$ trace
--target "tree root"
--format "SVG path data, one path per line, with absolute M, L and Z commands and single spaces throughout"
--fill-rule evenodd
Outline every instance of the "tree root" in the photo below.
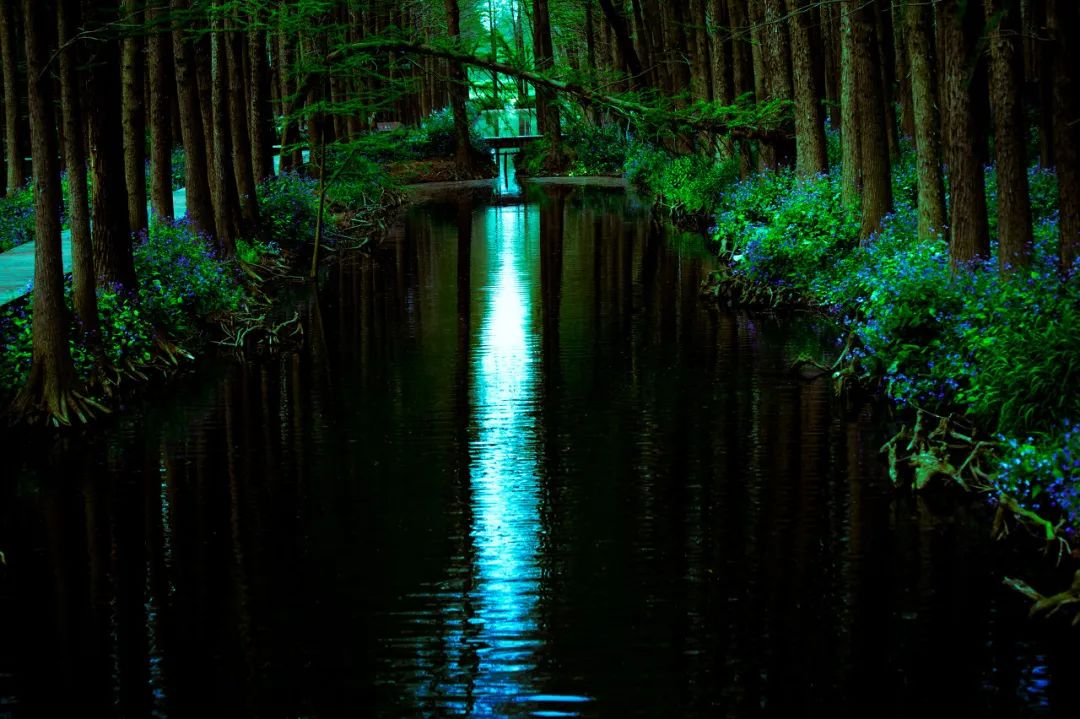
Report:
M 1071 586 L 1066 590 L 1050 596 L 1044 596 L 1025 582 L 1016 578 L 1005 577 L 1002 582 L 1008 587 L 1020 593 L 1034 601 L 1029 613 L 1032 617 L 1043 614 L 1048 618 L 1066 606 L 1080 604 L 1080 570 L 1076 570 Z M 1075 627 L 1080 626 L 1080 610 L 1074 614 L 1071 624 Z

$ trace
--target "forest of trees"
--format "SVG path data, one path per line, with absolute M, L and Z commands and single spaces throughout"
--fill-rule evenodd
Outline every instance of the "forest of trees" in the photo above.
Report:
M 74 310 L 83 327 L 95 327 L 95 289 L 109 283 L 138 293 L 131 242 L 155 216 L 172 217 L 172 149 L 182 145 L 188 216 L 224 256 L 235 253 L 236 239 L 259 232 L 256 183 L 273 173 L 276 151 L 283 171 L 301 167 L 308 149 L 311 173 L 324 166 L 325 154 L 370 132 L 377 121 L 416 122 L 443 107 L 453 108 L 459 163 L 469 165 L 470 106 L 536 105 L 541 131 L 557 154 L 561 109 L 578 106 L 595 123 L 619 122 L 676 150 L 739 158 L 743 173 L 791 164 L 801 176 L 828 172 L 826 128 L 840 128 L 843 199 L 860 210 L 862 237 L 872 234 L 892 207 L 890 173 L 904 137 L 912 137 L 918 158 L 919 233 L 947 233 L 951 257 L 956 264 L 991 254 L 983 167 L 997 165 L 1001 267 L 1023 267 L 1031 257 L 1032 229 L 1026 170 L 1032 160 L 1057 171 L 1060 206 L 1060 268 L 1067 272 L 1080 252 L 1080 97 L 1075 86 L 1080 55 L 1069 45 L 1080 29 L 1080 4 L 1069 0 L 679 0 L 479 0 L 475 2 L 312 0 L 283 4 L 246 0 L 102 1 L 24 0 L 0 4 L 4 138 L 2 188 L 11 193 L 33 176 L 36 222 L 32 371 L 18 406 L 60 413 L 73 389 L 60 254 L 61 213 L 66 213 L 72 232 Z M 61 171 L 67 172 L 67 197 L 62 196 Z

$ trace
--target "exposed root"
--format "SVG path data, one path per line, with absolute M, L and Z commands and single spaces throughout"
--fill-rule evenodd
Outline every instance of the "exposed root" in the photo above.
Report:
M 1050 596 L 1044 596 L 1025 582 L 1021 580 L 1007 577 L 1003 578 L 1003 583 L 1008 587 L 1022 594 L 1035 602 L 1030 609 L 1030 616 L 1035 616 L 1043 614 L 1047 617 L 1052 616 L 1064 607 L 1080 604 L 1080 570 L 1076 570 L 1071 586 L 1066 590 Z M 1076 611 L 1071 621 L 1072 627 L 1080 626 L 1080 611 Z
M 880 451 L 887 454 L 890 478 L 895 486 L 900 484 L 900 463 L 905 462 L 914 470 L 912 485 L 915 490 L 923 489 L 934 477 L 940 476 L 953 481 L 966 490 L 976 486 L 981 488 L 985 486 L 988 474 L 983 465 L 997 444 L 989 441 L 974 441 L 971 430 L 961 431 L 958 418 L 940 415 L 918 408 L 915 423 L 912 427 L 905 426 L 883 445 Z M 957 466 L 954 462 L 965 453 L 967 458 Z M 927 423 L 936 420 L 932 430 L 927 430 Z

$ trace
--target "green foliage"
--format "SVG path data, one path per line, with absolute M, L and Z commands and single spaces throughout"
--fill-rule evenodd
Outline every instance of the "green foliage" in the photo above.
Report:
M 88 337 L 83 328 L 76 322 L 69 328 L 70 348 L 76 375 L 84 379 L 91 377 L 100 367 L 100 355 L 90 348 L 97 347 L 113 367 L 137 366 L 151 360 L 155 335 L 154 327 L 127 293 L 119 288 L 110 286 L 99 289 L 97 293 L 100 333 L 97 339 Z M 0 316 L 0 346 L 4 347 L 0 355 L 0 396 L 13 396 L 25 382 L 30 369 L 32 354 L 32 319 L 33 297 L 30 293 L 26 298 L 4 308 Z M 68 313 L 74 315 L 70 281 L 66 288 L 65 299 Z
M 237 309 L 243 297 L 235 266 L 217 257 L 208 238 L 197 233 L 187 221 L 167 221 L 157 220 L 135 248 L 136 269 L 141 282 L 140 301 L 146 316 L 157 326 L 169 330 L 169 334 L 185 334 L 193 329 L 192 320 L 207 321 Z
M 568 165 L 565 173 L 570 176 L 623 175 L 632 143 L 624 131 L 617 124 L 595 125 L 582 115 L 569 113 L 564 118 L 560 145 L 565 154 Z M 524 148 L 518 161 L 520 170 L 526 175 L 536 176 L 544 172 L 543 162 L 550 155 L 551 147 L 546 139 L 542 138 L 531 143 Z
M 258 185 L 257 192 L 260 216 L 269 242 L 278 247 L 292 248 L 308 241 L 313 235 L 317 211 L 316 180 L 294 173 L 282 173 L 274 177 L 267 178 Z
M 19 300 L 2 308 L 0 315 L 0 387 L 0 396 L 13 395 L 23 384 L 30 368 L 32 343 L 32 301 L 29 296 L 25 301 Z
M 627 173 L 634 178 L 635 185 L 655 194 L 659 203 L 675 215 L 700 214 L 710 211 L 721 203 L 723 194 L 737 177 L 737 164 L 733 161 L 717 162 L 710 158 L 699 155 L 672 156 L 647 150 L 631 154 L 627 164 L 634 166 Z
M 0 252 L 10 249 L 34 239 L 34 205 L 32 188 L 29 184 L 17 190 L 10 196 L 0 198 Z

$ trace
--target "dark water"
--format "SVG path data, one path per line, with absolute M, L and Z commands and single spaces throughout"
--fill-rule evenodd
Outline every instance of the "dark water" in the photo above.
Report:
M 805 318 L 783 321 L 711 311 L 696 294 L 708 261 L 695 238 L 669 236 L 620 192 L 560 188 L 524 205 L 440 204 L 414 210 L 375 256 L 344 262 L 304 305 L 305 350 L 258 362 L 220 364 L 178 384 L 105 434 L 26 457 L 10 446 L 0 497 L 0 545 L 10 565 L 0 569 L 0 716 L 641 716 L 1078 716 L 1073 685 L 1079 676 L 1045 626 L 1023 620 L 1024 604 L 1000 586 L 1002 554 L 987 542 L 981 508 L 935 507 L 887 489 L 877 455 L 884 430 L 864 413 L 838 411 L 826 382 L 803 382 L 787 370 L 800 353 L 823 354 L 826 341 Z

